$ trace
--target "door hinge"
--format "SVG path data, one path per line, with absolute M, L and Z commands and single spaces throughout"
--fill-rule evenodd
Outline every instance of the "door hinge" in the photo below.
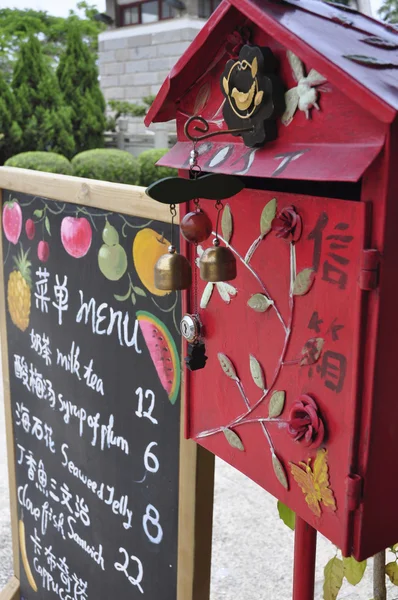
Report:
M 361 266 L 359 280 L 359 285 L 360 289 L 370 291 L 376 289 L 379 284 L 379 271 L 381 255 L 377 249 L 367 249 L 362 251 Z
M 348 511 L 354 511 L 358 509 L 362 501 L 363 495 L 363 481 L 362 477 L 356 474 L 351 474 L 346 477 L 345 485 L 346 489 L 346 497 L 347 507 Z

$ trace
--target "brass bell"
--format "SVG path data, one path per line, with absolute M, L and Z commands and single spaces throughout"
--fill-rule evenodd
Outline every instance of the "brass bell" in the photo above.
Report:
M 232 252 L 229 248 L 220 246 L 220 242 L 218 238 L 213 239 L 213 247 L 205 250 L 200 259 L 200 275 L 202 280 L 215 283 L 220 282 L 230 281 L 236 278 L 237 272 L 236 260 Z
M 173 246 L 169 246 L 168 253 L 161 256 L 154 267 L 154 277 L 155 287 L 160 290 L 167 291 L 188 289 L 191 285 L 192 281 L 192 271 L 191 266 L 186 257 L 176 252 L 176 248 Z

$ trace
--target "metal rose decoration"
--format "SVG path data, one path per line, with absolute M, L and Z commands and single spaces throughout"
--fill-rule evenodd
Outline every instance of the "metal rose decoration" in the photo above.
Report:
M 288 416 L 288 433 L 294 440 L 306 447 L 318 448 L 323 442 L 325 434 L 325 430 L 323 422 L 320 416 L 318 407 L 314 399 L 310 396 L 305 394 L 301 396 L 293 405 Z
M 302 219 L 293 206 L 289 206 L 282 209 L 272 222 L 272 230 L 276 233 L 276 237 L 290 240 L 296 242 L 300 239 L 302 231 Z

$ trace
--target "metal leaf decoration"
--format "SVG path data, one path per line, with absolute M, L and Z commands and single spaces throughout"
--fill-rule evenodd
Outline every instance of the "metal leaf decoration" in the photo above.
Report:
M 228 244 L 231 239 L 233 231 L 233 222 L 231 210 L 228 204 L 224 208 L 222 216 L 221 225 L 223 237 Z
M 223 301 L 228 304 L 231 302 L 231 297 L 235 297 L 237 294 L 237 289 L 233 286 L 226 282 L 217 282 L 215 285 Z
M 315 271 L 311 268 L 306 268 L 299 273 L 298 273 L 294 284 L 293 291 L 293 295 L 302 296 L 308 293 L 312 286 L 315 278 Z
M 228 442 L 232 447 L 237 449 L 241 451 L 244 451 L 244 446 L 239 436 L 233 431 L 231 429 L 225 428 L 223 432 Z
M 308 366 L 316 363 L 319 359 L 321 355 L 324 344 L 324 338 L 310 338 L 305 344 L 301 352 L 302 357 L 300 362 L 300 366 Z
M 262 294 L 255 294 L 249 299 L 247 303 L 250 308 L 257 312 L 265 312 L 272 306 L 273 302 L 266 296 Z
M 208 282 L 204 290 L 200 303 L 200 308 L 205 309 L 207 306 L 209 302 L 213 292 L 214 284 L 210 282 Z
M 260 222 L 260 226 L 261 236 L 265 236 L 271 229 L 272 222 L 276 215 L 277 206 L 277 202 L 276 198 L 274 198 L 268 202 L 264 208 L 261 215 Z
M 194 115 L 198 115 L 205 107 L 209 99 L 211 90 L 211 84 L 207 81 L 200 89 L 196 97 L 193 111 Z
M 398 49 L 398 43 L 376 36 L 371 36 L 363 38 L 360 41 L 369 45 L 385 49 Z
M 252 355 L 250 355 L 250 369 L 252 377 L 254 382 L 260 389 L 264 391 L 266 387 L 265 380 L 264 372 L 262 367 L 258 360 Z
M 285 403 L 285 399 L 286 395 L 284 391 L 275 391 L 272 395 L 270 400 L 269 409 L 269 418 L 275 418 L 280 416 L 283 411 Z
M 392 62 L 388 60 L 380 60 L 377 58 L 363 55 L 359 55 L 353 54 L 355 55 L 343 55 L 343 57 L 348 59 L 358 64 L 370 67 L 379 68 L 398 68 L 398 62 Z
M 239 381 L 239 379 L 236 372 L 234 367 L 231 361 L 226 355 L 222 353 L 218 353 L 218 359 L 220 363 L 221 367 L 226 375 L 230 378 L 236 381 Z
M 272 454 L 272 462 L 274 471 L 277 478 L 283 487 L 287 490 L 289 489 L 288 481 L 286 475 L 285 470 L 281 462 L 273 452 Z

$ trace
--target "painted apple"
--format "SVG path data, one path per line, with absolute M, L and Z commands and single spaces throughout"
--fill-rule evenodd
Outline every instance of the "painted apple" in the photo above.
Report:
M 92 230 L 89 221 L 83 217 L 80 218 L 76 217 L 66 217 L 62 219 L 61 228 L 61 238 L 63 246 L 68 254 L 75 258 L 80 258 L 86 255 L 91 245 L 92 237 Z
M 49 250 L 49 244 L 45 241 L 40 241 L 38 245 L 37 252 L 38 257 L 41 262 L 47 262 L 49 255 L 50 251 Z
M 22 230 L 22 213 L 21 208 L 19 204 L 16 200 L 10 200 L 5 203 L 3 209 L 3 229 L 7 240 L 14 244 L 17 244 Z
M 34 238 L 35 234 L 36 227 L 34 222 L 32 219 L 28 219 L 25 224 L 25 231 L 27 236 L 29 240 L 32 240 Z

